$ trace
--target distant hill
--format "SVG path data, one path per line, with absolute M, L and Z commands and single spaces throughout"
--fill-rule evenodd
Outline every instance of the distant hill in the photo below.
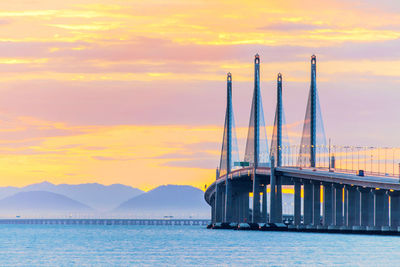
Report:
M 29 185 L 21 188 L 13 187 L 0 187 L 0 199 L 10 196 L 19 192 L 38 191 L 45 191 L 60 194 L 85 204 L 99 211 L 106 211 L 114 209 L 116 207 L 121 203 L 131 198 L 139 195 L 143 193 L 143 191 L 132 187 L 119 184 L 115 184 L 107 186 L 96 183 L 92 183 L 73 185 L 63 184 L 57 185 L 47 182 L 40 183 Z
M 144 216 L 161 217 L 165 216 L 184 217 L 209 218 L 210 208 L 204 200 L 204 192 L 192 186 L 172 185 L 162 185 L 148 192 L 132 198 L 122 203 L 115 211 L 117 213 L 121 213 Z
M 73 213 L 87 213 L 95 211 L 91 207 L 62 195 L 44 191 L 31 191 L 29 192 L 20 192 L 16 194 L 0 200 L 0 210 L 1 214 L 18 215 L 25 215 L 31 214 L 44 216 L 48 215 Z

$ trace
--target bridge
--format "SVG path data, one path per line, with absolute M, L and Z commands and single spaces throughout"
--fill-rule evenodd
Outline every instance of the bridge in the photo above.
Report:
M 236 228 L 278 226 L 296 230 L 368 231 L 383 231 L 400 232 L 400 159 L 398 149 L 354 146 L 338 146 L 327 144 L 317 88 L 317 63 L 315 54 L 311 58 L 311 82 L 300 145 L 291 145 L 288 136 L 283 105 L 282 89 L 283 79 L 280 72 L 277 77 L 277 100 L 274 125 L 270 149 L 268 145 L 260 87 L 260 56 L 256 55 L 254 61 L 254 88 L 244 160 L 239 160 L 232 100 L 232 74 L 227 74 L 227 102 L 220 164 L 216 171 L 216 180 L 206 189 L 204 198 L 211 207 L 212 228 L 219 228 L 223 225 Z M 288 214 L 283 215 L 282 189 L 293 190 L 293 203 L 290 223 L 286 218 Z

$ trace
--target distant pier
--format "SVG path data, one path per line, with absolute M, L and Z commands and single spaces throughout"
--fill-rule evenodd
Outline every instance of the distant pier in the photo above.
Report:
M 27 224 L 31 225 L 35 224 L 44 225 L 44 224 L 49 225 L 154 225 L 163 226 L 167 225 L 190 226 L 205 226 L 209 224 L 211 220 L 203 219 L 0 219 L 0 224 Z

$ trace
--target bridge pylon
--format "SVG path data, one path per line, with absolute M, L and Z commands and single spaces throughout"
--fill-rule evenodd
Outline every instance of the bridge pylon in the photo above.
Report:
M 282 75 L 280 72 L 277 77 L 277 101 L 274 124 L 270 155 L 271 163 L 271 167 L 270 186 L 271 190 L 270 197 L 270 215 L 269 219 L 271 223 L 278 223 L 282 222 L 282 182 L 281 177 L 274 175 L 274 166 L 278 167 L 282 166 L 283 152 L 285 152 L 286 156 L 290 156 L 289 140 L 286 129 L 283 134 L 283 128 L 285 125 L 285 120 L 282 97 Z M 285 135 L 285 138 L 282 136 Z
M 317 167 L 316 157 L 317 159 L 317 153 L 320 153 L 325 156 L 326 154 L 326 139 L 321 111 L 318 94 L 316 82 L 316 56 L 312 54 L 311 61 L 311 81 L 309 94 L 305 117 L 304 121 L 303 130 L 299 154 L 298 163 L 299 166 L 310 167 Z
M 284 110 L 283 106 L 282 87 L 283 78 L 281 73 L 278 73 L 277 78 L 277 102 L 274 123 L 273 133 L 271 143 L 270 158 L 273 156 L 275 160 L 276 164 L 274 164 L 278 167 L 282 166 L 284 158 L 288 159 L 291 154 L 290 149 L 290 141 L 288 136 L 288 132 L 286 128 L 286 123 Z M 289 162 L 286 163 L 289 164 Z
M 247 162 L 250 166 L 254 167 L 253 176 L 253 211 L 252 222 L 258 222 L 261 216 L 260 197 L 260 184 L 259 177 L 257 176 L 255 171 L 258 166 L 266 166 L 269 162 L 268 144 L 267 139 L 261 93 L 260 88 L 260 57 L 256 53 L 254 61 L 254 87 L 252 104 L 251 109 L 249 126 L 245 153 L 244 162 Z
M 238 150 L 236 135 L 234 118 L 232 100 L 232 77 L 231 73 L 227 73 L 227 101 L 224 130 L 219 171 L 219 176 L 225 175 L 230 173 L 235 167 L 234 164 L 239 161 Z M 231 217 L 232 201 L 232 185 L 228 174 L 225 182 L 225 190 L 220 187 L 218 191 L 222 190 L 225 192 L 220 196 L 224 198 L 224 206 L 221 211 L 216 206 L 216 212 L 219 213 L 223 212 L 222 216 L 216 216 L 224 221 L 230 221 Z

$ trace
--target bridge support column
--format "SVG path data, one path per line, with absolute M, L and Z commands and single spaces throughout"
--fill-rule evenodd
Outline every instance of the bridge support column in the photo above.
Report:
M 256 169 L 254 169 L 253 174 L 253 201 L 252 218 L 252 222 L 255 223 L 261 222 L 260 221 L 261 214 L 260 207 L 260 184 L 259 177 L 260 176 L 256 175 Z
M 361 196 L 361 225 L 362 227 L 373 226 L 373 222 L 372 225 L 370 221 L 371 213 L 373 218 L 373 212 L 374 214 L 373 206 L 373 202 L 371 202 L 371 189 L 369 188 L 358 187 L 358 191 L 360 192 Z
M 262 206 L 262 222 L 267 223 L 267 184 L 265 183 L 264 187 L 263 185 L 263 189 Z
M 282 223 L 283 220 L 282 215 L 282 180 L 283 178 L 279 176 L 277 176 L 276 179 L 276 222 L 281 223 Z
M 344 215 L 343 220 L 344 220 L 343 225 L 347 226 L 348 216 L 348 192 L 345 186 L 344 185 L 343 192 L 344 196 L 343 207 L 343 217 Z
M 333 225 L 333 219 L 334 203 L 333 190 L 332 183 L 323 183 L 323 190 L 324 188 L 323 195 L 323 222 L 324 226 L 328 226 Z
M 226 190 L 225 192 L 225 186 L 221 186 L 221 200 L 222 204 L 221 209 L 222 209 L 221 218 L 221 222 L 226 222 L 224 221 L 225 217 L 225 206 L 226 208 L 225 201 L 226 199 L 225 194 Z
M 216 223 L 215 212 L 215 204 L 216 200 L 215 202 L 215 196 L 211 201 L 211 223 Z
M 390 199 L 390 224 L 391 228 L 397 230 L 397 229 L 400 225 L 400 191 L 389 191 Z
M 236 193 L 234 189 L 232 193 L 232 198 L 231 203 L 232 207 L 230 208 L 231 212 L 231 214 L 229 222 L 238 222 L 238 204 L 239 204 L 238 200 L 238 196 L 237 191 Z
M 347 186 L 346 184 L 345 190 L 346 188 L 347 196 L 347 221 L 346 225 L 350 228 L 352 228 L 356 223 L 356 188 L 353 186 Z
M 299 181 L 294 181 L 294 225 L 300 225 L 301 221 L 301 182 Z
M 243 213 L 244 215 L 243 206 L 243 197 L 244 195 L 242 191 L 239 191 L 238 194 L 238 223 L 242 222 L 243 220 Z
M 386 190 L 376 190 L 375 188 L 374 192 L 375 200 L 374 208 L 375 212 L 375 223 L 374 221 L 375 227 L 389 226 L 388 216 L 389 214 L 388 195 L 386 194 Z
M 249 208 L 249 192 L 247 191 L 245 191 L 244 198 L 243 197 L 244 209 L 244 220 L 245 222 L 249 222 L 250 221 L 249 210 L 250 206 Z
M 234 206 L 233 202 L 232 181 L 229 177 L 229 174 L 226 175 L 225 188 L 225 194 L 224 213 L 224 222 L 232 222 L 233 212 Z
M 276 197 L 276 193 L 277 195 L 276 188 L 276 178 L 274 170 L 274 159 L 275 158 L 271 157 L 271 165 L 270 184 L 270 217 L 269 219 L 270 223 L 276 223 L 277 221 L 277 211 L 276 206 L 277 208 Z
M 343 185 L 341 184 L 334 184 L 334 196 L 335 200 L 334 205 L 335 212 L 334 213 L 334 224 L 337 226 L 342 226 L 343 224 Z
M 321 204 L 320 199 L 321 201 L 321 194 L 320 189 L 321 183 L 318 181 L 314 181 L 312 185 L 313 185 L 313 225 L 316 226 L 320 225 L 321 223 Z
M 304 204 L 303 203 L 304 210 L 304 225 L 311 225 L 313 218 L 313 185 L 307 180 L 308 181 L 304 181 L 304 200 L 303 198 Z
M 359 191 L 355 187 L 355 196 L 356 194 L 355 203 L 355 226 L 360 226 L 361 224 L 361 195 Z
M 222 185 L 218 184 L 216 184 L 216 190 L 215 197 L 216 195 L 215 206 L 215 218 L 216 222 L 222 222 L 223 220 L 223 194 Z
M 375 206 L 374 202 L 375 202 L 374 192 L 372 191 L 375 191 L 371 189 L 368 195 L 368 199 L 369 215 L 368 222 L 369 226 L 374 226 L 375 210 Z

